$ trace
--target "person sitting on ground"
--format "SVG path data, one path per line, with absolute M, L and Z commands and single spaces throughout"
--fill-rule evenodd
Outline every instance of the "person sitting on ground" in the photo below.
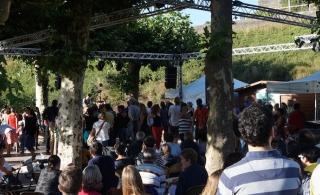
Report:
M 167 167 L 169 167 L 177 163 L 177 159 L 175 158 L 171 155 L 171 151 L 170 146 L 166 143 L 162 145 L 161 148 L 163 154 L 162 157 L 161 157 L 164 162 L 164 165 Z
M 169 145 L 170 146 L 171 154 L 171 155 L 175 157 L 179 157 L 181 153 L 181 150 L 180 145 L 174 142 L 174 138 L 173 134 L 169 133 L 164 133 L 164 139 L 165 143 Z
M 198 156 L 197 152 L 191 148 L 188 148 L 183 150 L 180 157 L 183 171 L 180 173 L 175 194 L 178 195 L 182 195 L 187 194 L 188 190 L 190 190 L 192 187 L 204 185 L 203 186 L 207 183 L 208 174 L 204 167 L 201 166 L 197 164 Z
M 45 195 L 57 195 L 61 194 L 58 189 L 60 170 L 60 165 L 61 161 L 59 157 L 56 155 L 51 155 L 48 160 L 48 165 L 46 168 L 42 169 L 39 177 L 35 192 L 39 192 Z
M 142 179 L 143 184 L 145 185 L 146 190 L 147 194 L 150 190 L 156 189 L 159 194 L 162 194 L 164 191 L 164 184 L 166 177 L 164 169 L 156 164 L 155 161 L 157 156 L 155 150 L 151 148 L 146 148 L 143 153 L 143 164 L 139 165 L 136 167 L 140 174 Z
M 118 178 L 115 175 L 115 167 L 113 159 L 109 156 L 103 156 L 102 153 L 102 148 L 103 148 L 102 144 L 96 141 L 94 141 L 91 145 L 89 149 L 92 159 L 89 160 L 88 165 L 90 166 L 97 165 L 102 175 L 102 179 L 103 187 L 102 192 L 103 194 L 108 193 L 109 190 L 113 187 L 117 187 L 118 182 Z
M 295 195 L 299 193 L 301 183 L 300 178 L 300 167 L 298 163 L 283 156 L 276 150 L 272 150 L 271 143 L 273 136 L 273 129 L 272 112 L 263 106 L 253 104 L 247 108 L 240 114 L 239 123 L 239 130 L 244 140 L 248 145 L 248 149 L 249 151 L 243 159 L 231 166 L 225 169 L 220 177 L 217 194 L 221 195 L 236 194 L 286 194 Z M 279 178 L 280 175 L 284 177 Z
M 318 152 L 318 148 L 314 147 L 306 148 L 302 149 L 300 155 L 298 156 L 303 167 L 302 176 L 302 178 L 301 195 L 309 195 L 310 193 L 310 188 L 313 188 L 314 185 L 319 185 L 312 182 L 310 182 L 311 177 L 312 173 L 317 166 Z
M 153 137 L 149 136 L 145 138 L 143 142 L 142 149 L 138 156 L 136 160 L 136 164 L 139 165 L 143 163 L 143 154 L 146 149 L 155 149 L 155 141 Z M 164 163 L 161 157 L 160 153 L 155 153 L 156 157 L 155 158 L 155 164 L 163 168 L 165 167 Z
M 142 149 L 143 143 L 144 138 L 145 140 L 145 133 L 142 131 L 138 131 L 136 134 L 136 140 L 134 141 L 129 145 L 127 154 L 129 157 L 134 159 L 138 156 Z
M 101 192 L 102 186 L 102 176 L 99 169 L 96 165 L 92 165 L 94 166 L 88 166 L 83 170 L 82 175 L 82 188 L 78 195 L 101 195 L 100 190 Z
M 128 165 L 135 165 L 135 161 L 133 159 L 126 156 L 126 145 L 123 143 L 119 143 L 115 145 L 115 152 L 117 156 L 117 157 L 114 163 L 115 163 L 115 169 L 117 173 L 121 176 L 121 175 L 123 168 L 127 166 Z
M 141 177 L 138 171 L 134 166 L 130 165 L 127 165 L 123 170 L 121 178 L 122 188 L 122 194 L 125 195 L 145 195 L 144 188 Z
M 219 179 L 221 175 L 223 170 L 221 169 L 218 170 L 212 173 L 208 179 L 207 183 L 204 189 L 201 194 L 202 195 L 215 195 L 217 191 L 219 180 Z
M 59 183 L 58 188 L 62 195 L 78 195 L 79 190 L 80 192 L 82 181 L 82 173 L 81 169 L 73 165 L 70 165 L 63 169 L 59 177 Z

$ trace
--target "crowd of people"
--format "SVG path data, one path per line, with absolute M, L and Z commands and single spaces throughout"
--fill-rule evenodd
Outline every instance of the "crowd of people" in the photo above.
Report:
M 126 105 L 118 105 L 116 113 L 110 104 L 95 104 L 88 95 L 83 101 L 83 141 L 82 168 L 71 164 L 60 171 L 60 159 L 57 155 L 56 119 L 59 114 L 59 106 L 56 100 L 41 114 L 28 107 L 21 116 L 12 110 L 1 116 L 2 122 L 0 130 L 5 138 L 0 145 L 0 176 L 11 175 L 13 171 L 5 160 L 3 153 L 6 149 L 9 155 L 13 144 L 22 151 L 26 148 L 34 155 L 37 136 L 39 129 L 44 131 L 47 152 L 51 155 L 48 160 L 48 166 L 41 171 L 35 191 L 45 194 L 66 194 L 92 195 L 109 194 L 140 195 L 175 194 L 179 195 L 192 194 L 201 194 L 205 195 L 218 194 L 304 194 L 320 194 L 320 189 L 317 183 L 320 179 L 320 168 L 317 164 L 319 153 L 316 136 L 309 130 L 304 129 L 304 117 L 299 104 L 266 105 L 259 101 L 255 102 L 245 102 L 244 109 L 234 108 L 234 133 L 239 139 L 239 145 L 233 153 L 226 155 L 223 168 L 215 171 L 210 176 L 204 166 L 206 162 L 205 154 L 207 145 L 207 124 L 209 109 L 199 98 L 195 109 L 191 103 L 184 103 L 177 97 L 172 105 L 169 101 L 156 104 L 150 101 L 145 105 L 130 97 Z M 14 123 L 10 116 L 16 117 Z

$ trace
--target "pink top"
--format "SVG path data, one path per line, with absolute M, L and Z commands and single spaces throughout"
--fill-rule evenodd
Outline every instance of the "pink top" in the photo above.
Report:
M 94 191 L 86 191 L 82 189 L 81 190 L 78 194 L 79 195 L 101 195 L 101 193 Z

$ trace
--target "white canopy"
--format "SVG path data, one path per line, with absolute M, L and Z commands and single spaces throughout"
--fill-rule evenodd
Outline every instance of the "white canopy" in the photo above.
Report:
M 285 82 L 267 82 L 267 92 L 270 93 L 277 93 L 288 94 L 307 93 L 320 93 L 320 72 L 317 72 L 307 77 L 301 79 Z
M 205 92 L 205 77 L 204 75 L 200 77 L 200 78 L 193 82 L 188 85 L 184 86 L 183 87 L 183 101 L 186 102 L 191 102 L 195 105 L 196 100 L 199 98 L 201 98 L 204 103 L 206 99 Z M 170 98 L 171 99 L 176 97 L 179 96 L 179 90 L 177 89 L 168 89 L 165 95 L 166 98 Z M 233 80 L 234 85 L 234 89 L 240 88 L 245 86 L 248 84 L 236 79 Z

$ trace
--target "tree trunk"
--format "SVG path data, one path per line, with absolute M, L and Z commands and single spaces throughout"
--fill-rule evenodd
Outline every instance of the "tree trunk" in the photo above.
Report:
M 133 62 L 131 63 L 129 63 L 128 71 L 129 75 L 129 81 L 130 85 L 129 90 L 128 92 L 133 95 L 133 97 L 137 99 L 137 101 L 139 97 L 139 93 L 140 73 L 141 64 Z
M 84 71 L 73 75 L 68 78 L 64 77 L 61 83 L 61 87 L 59 103 L 62 105 L 59 111 L 58 124 L 59 129 L 58 144 L 58 154 L 61 159 L 62 167 L 66 166 L 67 164 L 72 163 L 76 164 L 77 166 L 81 166 L 82 137 L 82 97 L 83 89 Z
M 61 159 L 61 164 L 62 168 L 71 162 L 77 166 L 81 167 L 82 139 L 82 106 L 83 86 L 83 82 L 85 74 L 85 70 L 87 65 L 87 46 L 89 38 L 89 31 L 90 15 L 92 2 L 87 0 L 71 0 L 70 11 L 69 15 L 72 16 L 65 36 L 65 56 L 62 70 L 61 72 L 63 76 L 61 84 L 61 88 L 59 102 L 61 105 L 57 122 L 59 131 L 58 140 L 58 154 Z
M 206 155 L 206 168 L 209 174 L 223 167 L 225 157 L 235 150 L 235 138 L 232 125 L 233 86 L 232 82 L 233 78 L 232 73 L 232 0 L 216 0 L 212 1 L 211 26 L 212 33 L 210 47 L 206 57 L 206 64 L 205 68 L 206 80 L 206 85 L 208 102 L 210 107 L 208 123 L 208 139 Z
M 43 113 L 44 109 L 48 106 L 48 73 L 46 70 L 42 70 L 39 66 L 40 65 L 36 65 L 35 68 L 35 72 L 36 90 L 36 107 L 38 107 L 40 111 L 40 113 Z

